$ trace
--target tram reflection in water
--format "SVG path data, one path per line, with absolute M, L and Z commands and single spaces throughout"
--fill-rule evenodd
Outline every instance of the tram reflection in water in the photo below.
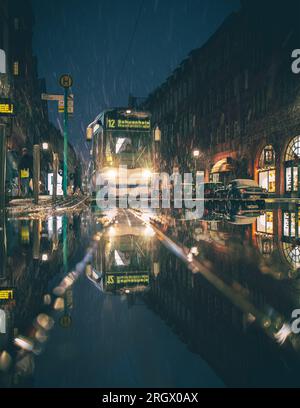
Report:
M 128 226 L 116 224 L 106 229 L 105 229 L 101 236 L 91 267 L 87 269 L 87 277 L 95 284 L 97 288 L 106 293 L 121 294 L 139 293 L 147 291 L 150 286 L 150 276 L 155 266 L 153 259 L 154 247 L 154 232 L 150 226 Z

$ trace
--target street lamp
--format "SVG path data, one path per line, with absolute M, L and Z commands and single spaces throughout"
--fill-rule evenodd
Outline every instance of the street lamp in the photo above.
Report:
M 195 159 L 199 158 L 200 154 L 200 151 L 198 149 L 194 149 L 196 150 L 193 150 L 193 156 Z
M 47 151 L 51 150 L 52 154 L 52 158 L 53 162 L 52 161 L 53 176 L 53 180 L 52 184 L 53 188 L 52 197 L 54 203 L 56 201 L 57 191 L 57 178 L 59 161 L 58 154 L 54 152 L 52 147 L 51 146 L 48 142 L 43 142 L 42 145 L 42 149 L 43 151 Z
M 45 142 L 43 142 L 42 145 L 42 149 L 45 151 L 49 150 L 49 143 Z

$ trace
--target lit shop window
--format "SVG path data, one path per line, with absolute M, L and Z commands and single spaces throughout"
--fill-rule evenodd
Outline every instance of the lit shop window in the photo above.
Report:
M 18 76 L 19 74 L 19 62 L 17 61 L 16 60 L 13 64 L 13 75 Z
M 274 229 L 273 226 L 273 213 L 272 211 L 268 211 L 258 217 L 257 220 L 257 232 L 267 234 L 273 234 Z
M 300 215 L 297 211 L 297 213 L 293 212 L 283 212 L 283 236 L 287 238 L 296 238 L 300 237 Z
M 276 181 L 275 158 L 275 152 L 272 146 L 268 144 L 263 150 L 260 157 L 258 170 L 259 174 L 259 185 L 263 188 L 272 193 L 276 191 L 276 186 L 275 181 Z
M 286 186 L 286 191 L 289 192 L 294 192 L 298 191 L 298 167 L 286 167 L 286 180 L 285 178 Z
M 299 179 L 298 168 L 298 164 L 300 157 L 300 136 L 296 136 L 296 137 L 292 139 L 287 148 L 285 156 L 285 188 L 286 192 L 297 192 L 298 190 Z

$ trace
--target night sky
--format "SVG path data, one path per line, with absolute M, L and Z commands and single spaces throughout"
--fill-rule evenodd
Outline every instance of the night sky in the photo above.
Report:
M 57 93 L 61 90 L 58 84 L 58 79 L 61 73 L 71 73 L 75 82 L 72 91 L 75 96 L 75 112 L 70 124 L 70 138 L 78 152 L 87 152 L 85 141 L 85 128 L 99 112 L 108 107 L 122 106 L 127 105 L 129 92 L 136 96 L 146 96 L 164 81 L 191 50 L 202 45 L 218 27 L 229 13 L 239 8 L 239 0 L 85 0 L 54 0 L 48 1 L 32 0 L 36 21 L 34 32 L 34 52 L 38 58 L 39 76 L 46 78 L 48 93 Z M 63 119 L 57 112 L 57 103 L 49 102 L 50 118 L 58 128 Z

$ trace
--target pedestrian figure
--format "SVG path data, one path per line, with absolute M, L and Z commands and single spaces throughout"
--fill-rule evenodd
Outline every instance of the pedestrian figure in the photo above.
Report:
M 82 192 L 81 189 L 81 170 L 79 166 L 77 165 L 76 165 L 74 173 L 74 177 L 73 182 L 74 182 L 73 187 L 73 191 L 74 195 L 76 193 Z
M 32 156 L 29 155 L 28 150 L 27 148 L 23 148 L 22 151 L 22 156 L 19 163 L 19 175 L 20 179 L 21 195 L 23 198 L 28 197 L 32 195 L 32 192 L 30 186 L 30 181 L 32 178 L 33 165 L 33 161 Z

